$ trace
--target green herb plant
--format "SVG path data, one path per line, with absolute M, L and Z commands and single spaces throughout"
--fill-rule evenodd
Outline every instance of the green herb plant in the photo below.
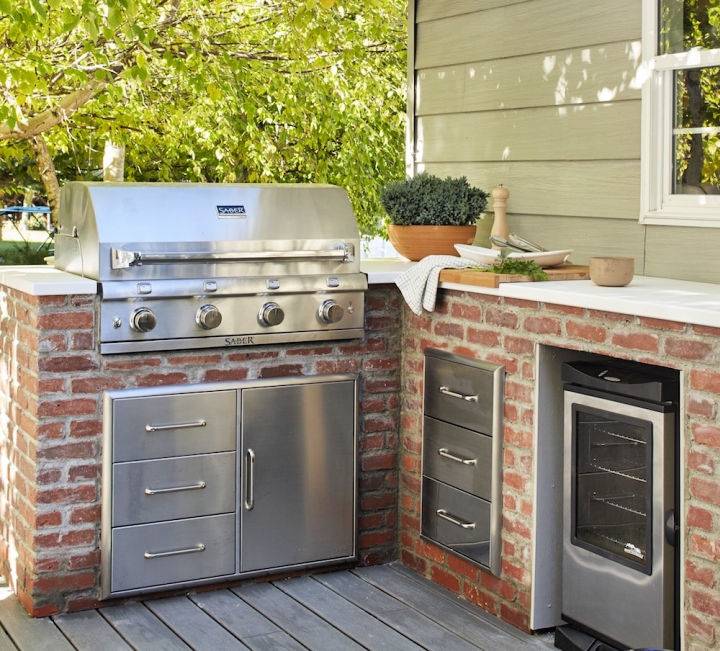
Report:
M 488 194 L 482 190 L 471 186 L 466 177 L 454 178 L 448 177 L 444 179 L 425 173 L 421 173 L 411 178 L 388 185 L 381 191 L 380 200 L 388 215 L 391 224 L 402 226 L 419 225 L 442 226 L 457 226 L 474 225 L 487 205 Z
M 548 274 L 534 261 L 506 257 L 502 257 L 492 265 L 480 270 L 500 274 L 515 274 L 527 276 L 533 281 L 543 281 L 548 280 Z

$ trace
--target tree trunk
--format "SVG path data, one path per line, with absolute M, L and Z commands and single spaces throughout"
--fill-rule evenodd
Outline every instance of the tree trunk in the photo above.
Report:
M 58 214 L 60 194 L 60 188 L 55 167 L 43 135 L 37 135 L 30 139 L 31 144 L 34 152 L 41 180 L 43 184 L 51 212 L 51 218 L 55 223 Z
M 107 182 L 123 182 L 124 176 L 125 146 L 114 143 L 108 139 L 105 144 L 103 160 L 103 180 Z

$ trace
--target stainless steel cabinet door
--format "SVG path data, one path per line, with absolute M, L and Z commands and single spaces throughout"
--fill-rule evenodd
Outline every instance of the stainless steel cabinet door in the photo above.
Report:
M 350 380 L 248 389 L 243 390 L 241 400 L 243 448 L 242 472 L 241 571 L 252 571 L 338 558 L 352 557 L 355 553 L 355 383 Z

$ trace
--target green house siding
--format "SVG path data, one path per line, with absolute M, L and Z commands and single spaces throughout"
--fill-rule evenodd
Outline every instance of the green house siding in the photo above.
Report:
M 501 182 L 510 188 L 510 229 L 549 248 L 575 248 L 574 261 L 583 262 L 593 255 L 626 255 L 636 257 L 638 273 L 711 282 L 720 280 L 720 229 L 647 226 L 639 225 L 640 183 L 640 91 L 635 79 L 641 56 L 641 0 L 604 0 L 599 4 L 580 0 L 418 0 L 410 11 L 415 23 L 411 71 L 414 93 L 409 103 L 412 119 L 412 169 L 442 175 L 463 175 L 486 190 Z

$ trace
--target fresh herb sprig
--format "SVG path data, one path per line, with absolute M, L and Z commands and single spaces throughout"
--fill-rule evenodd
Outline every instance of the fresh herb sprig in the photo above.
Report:
M 500 259 L 492 265 L 481 270 L 499 274 L 515 274 L 528 276 L 533 281 L 543 281 L 548 280 L 548 275 L 535 261 L 506 257 Z

